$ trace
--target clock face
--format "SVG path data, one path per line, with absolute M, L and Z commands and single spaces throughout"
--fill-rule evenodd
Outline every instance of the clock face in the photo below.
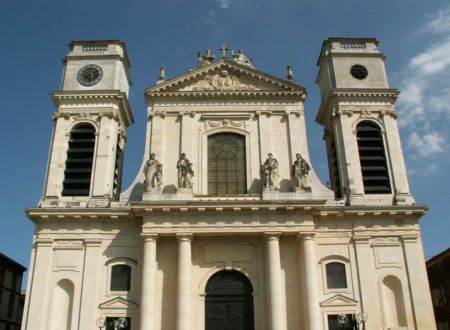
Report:
M 91 64 L 92 65 L 87 65 L 81 68 L 79 72 L 77 77 L 78 81 L 81 85 L 88 86 L 92 86 L 98 83 L 102 78 L 103 73 L 101 68 L 99 66 Z
M 350 72 L 353 77 L 360 80 L 365 79 L 368 75 L 368 70 L 363 66 L 358 64 L 351 66 L 351 70 Z

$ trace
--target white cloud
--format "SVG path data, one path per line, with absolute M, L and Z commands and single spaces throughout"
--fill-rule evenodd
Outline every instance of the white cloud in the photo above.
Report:
M 216 14 L 214 10 L 209 10 L 206 16 L 206 20 L 205 21 L 206 25 L 211 26 L 216 25 Z
M 229 8 L 231 4 L 232 1 L 230 0 L 216 0 L 220 7 L 220 8 L 225 9 Z
M 432 131 L 421 136 L 416 132 L 412 132 L 409 137 L 408 145 L 416 149 L 420 156 L 424 157 L 428 157 L 434 155 L 442 153 L 446 150 L 446 140 L 444 136 L 438 132 Z
M 423 32 L 430 32 L 435 34 L 442 33 L 450 32 L 450 7 L 446 8 L 448 9 L 438 11 L 435 15 L 430 16 L 431 20 L 425 26 L 423 30 Z
M 400 114 L 399 121 L 403 131 L 408 137 L 406 147 L 412 150 L 411 160 L 420 160 L 421 158 L 432 157 L 449 156 L 445 152 L 448 145 L 446 141 L 450 141 L 448 125 L 450 113 L 450 6 L 446 9 L 440 11 L 430 17 L 430 20 L 421 31 L 426 34 L 428 39 L 434 40 L 432 44 L 425 47 L 409 61 L 406 69 L 402 74 L 403 78 L 399 86 L 403 91 L 400 95 L 398 106 Z M 417 36 L 423 37 L 423 34 Z

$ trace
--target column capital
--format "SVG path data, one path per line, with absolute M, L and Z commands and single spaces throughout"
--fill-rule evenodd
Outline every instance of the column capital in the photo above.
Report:
M 142 233 L 140 234 L 144 242 L 155 242 L 157 241 L 159 237 L 158 234 L 154 233 L 152 234 Z
M 311 231 L 312 232 L 302 232 L 298 233 L 297 238 L 299 241 L 314 240 L 316 233 Z
M 368 244 L 371 237 L 372 236 L 366 235 L 358 235 L 353 237 L 353 240 L 355 244 Z
M 84 239 L 85 245 L 87 247 L 97 247 L 101 246 L 102 242 L 103 241 L 99 238 L 86 238 L 88 239 Z
M 272 240 L 276 240 L 278 241 L 281 235 L 281 232 L 264 232 L 263 237 L 268 241 Z
M 51 247 L 53 244 L 53 239 L 47 238 L 39 238 L 35 240 L 34 245 L 34 246 L 39 247 Z
M 176 235 L 177 241 L 182 242 L 191 242 L 193 238 L 193 234 L 191 233 L 177 233 Z
M 402 239 L 403 243 L 416 243 L 418 241 L 419 235 L 417 234 L 406 234 L 401 236 L 401 241 Z

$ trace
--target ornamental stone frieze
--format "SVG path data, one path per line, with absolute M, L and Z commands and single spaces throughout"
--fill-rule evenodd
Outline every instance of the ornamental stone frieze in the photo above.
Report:
M 226 70 L 222 70 L 221 72 L 213 75 L 208 75 L 202 80 L 196 82 L 191 85 L 181 88 L 180 91 L 242 91 L 259 90 L 259 88 L 243 78 L 238 76 L 234 73 L 230 73 Z

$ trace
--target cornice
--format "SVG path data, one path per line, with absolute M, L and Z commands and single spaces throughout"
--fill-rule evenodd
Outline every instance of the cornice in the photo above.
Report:
M 350 88 L 346 89 L 340 88 L 339 89 L 335 88 L 327 91 L 322 98 L 318 113 L 316 117 L 316 122 L 321 123 L 325 122 L 325 117 L 331 113 L 327 111 L 331 104 L 341 102 L 356 103 L 360 101 L 366 103 L 379 103 L 381 104 L 386 103 L 392 105 L 394 105 L 400 93 L 397 89 L 388 89 L 356 88 Z
M 29 208 L 25 210 L 26 216 L 35 223 L 42 221 L 54 220 L 65 221 L 77 221 L 103 219 L 128 219 L 134 217 L 130 207 L 121 207 L 119 208 Z
M 335 218 L 350 217 L 355 218 L 406 217 L 413 217 L 418 218 L 427 213 L 428 206 L 424 205 L 396 206 L 343 206 L 325 205 L 325 200 L 305 200 L 301 202 L 283 201 L 213 201 L 205 202 L 201 201 L 151 202 L 133 202 L 127 207 L 91 208 L 29 208 L 25 210 L 27 216 L 34 222 L 49 220 L 77 220 L 114 219 L 127 219 L 149 215 L 174 213 L 178 214 L 219 213 L 252 213 L 263 212 L 271 214 L 284 213 L 296 213 L 311 214 L 315 217 L 322 218 Z
M 258 90 L 254 90 L 250 91 L 209 91 L 205 92 L 201 91 L 189 91 L 153 92 L 147 92 L 147 96 L 151 97 L 168 98 L 178 97 L 189 98 L 205 98 L 220 97 L 220 98 L 233 96 L 234 97 L 246 97 L 250 98 L 269 97 L 273 98 L 282 97 L 292 97 L 299 98 L 303 101 L 306 97 L 306 93 L 301 91 L 280 91 Z
M 222 68 L 226 68 L 238 73 L 247 75 L 247 76 L 273 85 L 286 91 L 295 91 L 299 93 L 298 95 L 306 94 L 306 89 L 303 87 L 291 81 L 285 80 L 246 66 L 233 62 L 225 58 L 218 59 L 218 61 L 203 67 L 197 68 L 189 72 L 166 81 L 146 89 L 145 94 L 152 97 L 169 96 L 180 96 L 180 92 L 184 96 L 198 96 L 205 97 L 220 95 L 244 95 L 265 96 L 260 92 L 269 92 L 267 91 L 228 91 L 206 92 L 181 92 L 169 91 L 169 89 L 176 87 L 212 72 Z
M 429 207 L 425 205 L 396 206 L 398 205 L 384 206 L 343 206 L 325 205 L 326 200 L 305 200 L 300 202 L 286 201 L 275 201 L 271 202 L 265 201 L 217 201 L 204 203 L 200 201 L 181 202 L 135 202 L 129 203 L 132 209 L 134 214 L 140 216 L 147 214 L 158 213 L 184 213 L 189 212 L 193 213 L 202 212 L 288 212 L 307 212 L 321 218 L 328 217 L 363 217 L 368 216 L 372 217 L 385 216 L 420 216 L 425 215 Z
M 118 90 L 103 90 L 99 91 L 93 90 L 91 91 L 57 91 L 52 93 L 52 99 L 54 104 L 57 109 L 63 105 L 69 105 L 76 104 L 84 100 L 84 101 L 88 100 L 91 102 L 98 102 L 102 101 L 107 100 L 118 102 L 120 114 L 126 127 L 134 123 L 134 119 L 132 114 L 131 109 L 126 93 Z

